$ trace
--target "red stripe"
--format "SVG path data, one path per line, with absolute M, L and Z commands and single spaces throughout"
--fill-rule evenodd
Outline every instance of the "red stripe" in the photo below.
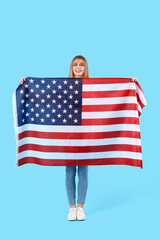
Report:
M 140 132 L 134 131 L 122 131 L 104 132 L 85 132 L 81 133 L 77 132 L 65 132 L 48 132 L 30 131 L 25 131 L 19 134 L 19 140 L 24 138 L 27 137 L 32 137 L 48 139 L 93 139 L 110 138 L 123 137 L 136 138 L 140 138 Z
M 129 91 L 129 89 L 127 90 L 122 90 L 106 91 L 83 91 L 82 94 L 82 98 L 105 98 L 118 97 L 135 96 L 136 93 L 135 90 L 131 89 Z
M 135 82 L 139 88 L 142 92 L 143 94 L 143 91 L 141 87 L 138 82 L 138 81 Z
M 138 109 L 138 114 L 140 118 L 141 113 Z
M 32 150 L 42 152 L 55 152 L 78 153 L 83 153 L 96 152 L 115 151 L 123 151 L 136 152 L 140 152 L 141 154 L 141 146 L 134 145 L 120 144 L 107 145 L 93 146 L 48 146 L 33 144 L 24 144 L 18 148 L 18 152 L 20 153 L 27 150 Z
M 138 94 L 137 95 L 137 100 L 139 103 L 141 107 L 142 110 L 144 106 L 145 106 L 141 100 Z
M 82 119 L 82 125 L 106 125 L 121 124 L 138 124 L 139 126 L 139 118 L 137 117 L 138 118 L 133 117 L 129 117 L 123 118 L 125 117 L 121 117 L 117 118 L 113 118 L 99 119 Z
M 62 159 L 61 160 L 57 159 L 51 160 L 38 158 L 32 157 L 26 157 L 19 160 L 18 161 L 18 166 L 20 166 L 27 163 L 31 163 L 48 166 L 76 166 L 95 165 L 127 165 L 139 167 L 143 168 L 142 164 L 142 160 L 133 159 L 127 158 L 109 158 L 91 159 L 85 159 L 81 160 L 71 159 L 68 160 Z
M 112 111 L 127 110 L 138 110 L 138 108 L 137 103 L 129 104 L 125 103 L 127 104 L 123 103 L 125 104 L 116 104 L 100 105 L 83 105 L 82 108 L 82 112 L 87 112 L 102 111 Z
M 131 78 L 83 78 L 82 81 L 83 84 L 108 84 L 112 83 L 110 84 L 119 83 L 126 83 L 131 82 Z

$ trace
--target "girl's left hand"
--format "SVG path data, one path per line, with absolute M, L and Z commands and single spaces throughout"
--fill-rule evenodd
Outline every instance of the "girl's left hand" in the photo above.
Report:
M 132 81 L 137 81 L 138 83 L 138 81 L 136 77 L 132 77 L 131 80 Z

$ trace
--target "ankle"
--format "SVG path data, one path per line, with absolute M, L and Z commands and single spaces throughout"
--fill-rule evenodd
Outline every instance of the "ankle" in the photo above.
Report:
M 70 208 L 76 208 L 76 205 L 70 205 Z
M 83 204 L 79 204 L 78 202 L 78 207 L 79 207 L 83 208 Z

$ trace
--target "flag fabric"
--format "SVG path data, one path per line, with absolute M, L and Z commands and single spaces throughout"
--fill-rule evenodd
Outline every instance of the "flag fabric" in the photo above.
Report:
M 147 103 L 142 88 L 138 82 L 131 81 L 131 78 L 43 78 L 27 77 L 25 81 L 21 83 L 13 94 L 13 107 L 14 123 L 16 139 L 16 165 L 20 166 L 27 163 L 31 163 L 49 166 L 73 166 L 96 165 L 126 165 L 142 167 L 142 154 L 140 128 L 139 118 L 143 108 Z

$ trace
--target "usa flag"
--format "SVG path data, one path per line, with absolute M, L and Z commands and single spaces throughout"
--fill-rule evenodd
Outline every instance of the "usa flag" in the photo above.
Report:
M 42 78 L 28 77 L 16 90 L 13 94 L 13 110 L 16 141 L 16 165 L 20 166 L 27 163 L 31 163 L 49 166 L 72 166 L 95 165 L 108 165 L 114 164 L 136 166 L 142 168 L 142 155 L 140 129 L 139 118 L 143 108 L 147 103 L 142 89 L 138 82 L 131 81 L 131 78 Z

